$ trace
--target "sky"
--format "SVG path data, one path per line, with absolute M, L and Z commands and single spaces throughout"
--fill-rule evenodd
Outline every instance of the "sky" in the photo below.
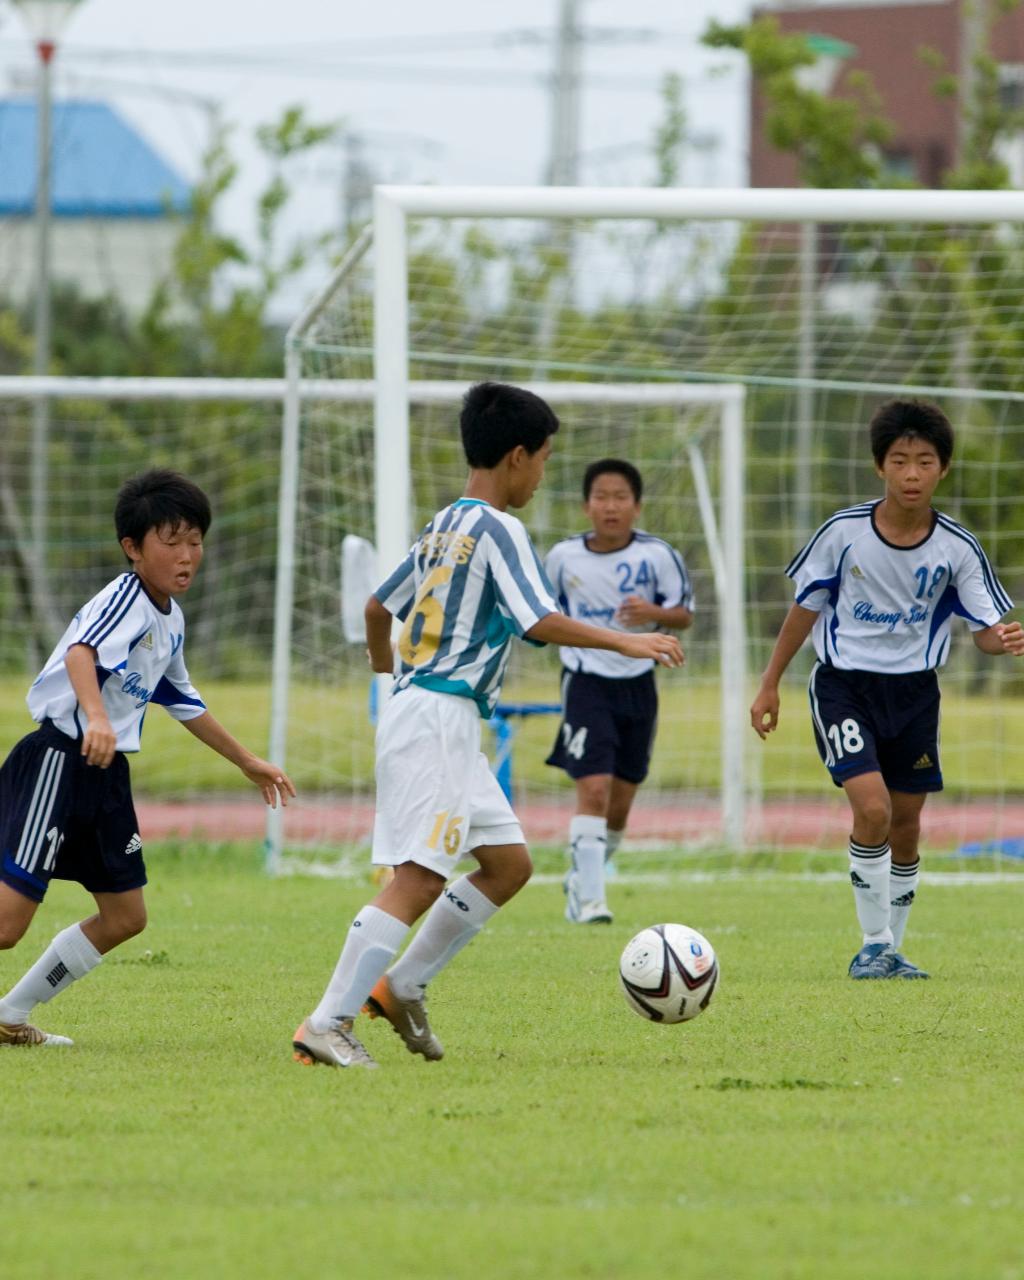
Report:
M 340 219 L 344 207 L 343 174 L 354 163 L 363 163 L 378 180 L 443 184 L 535 184 L 543 180 L 550 147 L 550 89 L 559 0 L 516 0 L 515 5 L 488 0 L 394 0 L 375 6 L 326 0 L 291 0 L 286 4 L 232 0 L 178 0 L 163 6 L 131 0 L 81 0 L 62 37 L 56 66 L 59 95 L 106 98 L 187 178 L 194 178 L 215 110 L 233 128 L 232 148 L 242 166 L 241 178 L 223 210 L 227 231 L 250 237 L 254 196 L 265 174 L 250 137 L 256 124 L 275 118 L 285 106 L 300 102 L 316 121 L 343 120 L 349 141 L 300 162 L 290 175 L 298 199 L 289 223 L 294 230 L 321 230 Z M 709 19 L 741 20 L 749 16 L 750 0 L 579 0 L 581 24 L 592 33 L 584 47 L 580 131 L 580 182 L 597 185 L 646 184 L 653 178 L 652 138 L 661 113 L 660 86 L 670 70 L 681 74 L 692 145 L 684 156 L 683 183 L 701 186 L 738 186 L 746 183 L 746 78 L 740 58 L 703 49 L 698 40 Z M 8 0 L 0 0 L 0 91 L 29 90 L 34 58 L 22 20 Z

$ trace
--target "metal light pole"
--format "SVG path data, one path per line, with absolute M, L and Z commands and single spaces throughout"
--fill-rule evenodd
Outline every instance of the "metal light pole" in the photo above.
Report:
M 51 191 L 51 128 L 52 64 L 56 49 L 56 40 L 80 0 L 12 0 L 14 7 L 20 11 L 34 41 L 38 57 L 37 98 L 37 168 L 35 202 L 35 299 L 34 372 L 42 376 L 49 372 L 51 342 L 50 247 Z M 44 614 L 38 621 L 45 627 L 52 615 L 45 556 L 48 497 L 48 466 L 50 405 L 48 399 L 40 398 L 34 403 L 30 480 L 30 537 L 38 579 L 38 597 Z

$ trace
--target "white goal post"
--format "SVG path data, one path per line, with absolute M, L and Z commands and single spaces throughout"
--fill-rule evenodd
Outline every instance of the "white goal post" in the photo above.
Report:
M 703 409 L 713 411 L 720 457 L 720 491 L 714 494 L 698 441 L 680 430 L 679 450 L 689 467 L 713 577 L 721 645 L 720 719 L 721 835 L 724 847 L 740 849 L 744 841 L 747 795 L 743 717 L 747 679 L 743 557 L 744 387 L 731 384 L 712 385 L 547 383 L 520 382 L 554 406 L 595 404 L 631 408 Z M 291 623 L 296 564 L 294 551 L 298 516 L 298 460 L 301 454 L 300 404 L 308 394 L 337 403 L 378 405 L 374 429 L 374 530 L 380 578 L 405 556 L 412 539 L 408 406 L 443 405 L 455 415 L 466 388 L 463 382 L 405 380 L 402 395 L 403 412 L 396 421 L 379 411 L 379 383 L 303 381 L 297 349 L 307 317 L 315 316 L 333 289 L 330 285 L 293 327 L 289 336 L 281 474 L 269 757 L 283 762 L 287 758 L 289 691 L 292 674 Z M 285 840 L 285 813 L 280 809 L 267 811 L 266 864 L 272 873 L 279 869 Z
M 717 837 L 729 849 L 741 848 L 764 828 L 747 768 L 747 638 L 761 657 L 785 608 L 781 567 L 818 520 L 843 502 L 869 492 L 873 474 L 861 432 L 878 398 L 906 393 L 958 398 L 974 445 L 990 424 L 997 449 L 1009 450 L 1022 429 L 1023 398 L 999 346 L 987 347 L 982 298 L 974 317 L 960 314 L 984 254 L 1007 243 L 1001 288 L 1013 289 L 1013 254 L 1024 226 L 1024 192 L 379 187 L 371 226 L 289 332 L 282 460 L 272 750 L 283 757 L 287 729 L 297 511 L 319 518 L 325 501 L 353 502 L 372 482 L 373 506 L 344 528 L 375 540 L 382 574 L 404 555 L 422 515 L 447 416 L 428 407 L 454 404 L 454 396 L 473 380 L 490 377 L 531 386 L 555 405 L 643 404 L 645 395 L 663 405 L 718 401 L 717 494 L 702 484 L 691 440 L 655 463 L 663 471 L 689 453 L 693 480 L 685 501 L 699 510 L 707 549 L 705 569 L 719 602 L 720 724 L 714 727 L 721 771 L 675 769 L 666 783 L 684 806 L 710 786 L 722 802 Z M 782 843 L 815 843 L 810 762 L 790 744 L 764 756 L 765 795 L 792 797 L 801 823 L 799 834 L 775 825 Z M 332 453 L 330 415 L 309 404 L 299 388 L 315 378 L 371 396 L 375 413 Z M 977 449 L 960 464 L 946 500 L 1016 557 L 1017 525 L 976 523 L 986 464 Z M 1006 784 L 981 768 L 962 771 L 969 795 L 993 785 L 1002 802 Z M 314 476 L 313 493 L 298 504 L 307 426 L 321 433 L 302 476 Z M 962 676 L 967 721 L 977 709 L 970 698 L 983 687 L 969 669 Z M 281 850 L 280 815 L 268 830 L 269 865 Z M 717 500 L 721 548 L 707 537 Z M 630 342 L 631 332 L 650 324 L 654 340 Z M 563 476 L 557 500 L 564 526 L 568 490 Z M 349 489 L 332 479 L 352 459 Z M 593 267 L 609 267 L 608 284 L 597 283 Z M 573 466 L 595 436 L 581 436 Z M 552 535 L 562 525 L 539 522 Z M 885 305 L 895 295 L 902 312 Z

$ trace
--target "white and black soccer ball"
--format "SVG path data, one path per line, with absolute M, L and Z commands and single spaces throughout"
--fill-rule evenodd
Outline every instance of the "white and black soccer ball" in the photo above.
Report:
M 710 1003 L 718 982 L 719 968 L 714 950 L 708 940 L 696 930 L 680 924 L 669 923 L 647 927 L 631 939 L 623 951 L 619 966 L 619 977 L 626 1001 L 630 1008 L 642 1017 L 658 1023 L 673 1024 L 690 1020 L 705 1010 Z

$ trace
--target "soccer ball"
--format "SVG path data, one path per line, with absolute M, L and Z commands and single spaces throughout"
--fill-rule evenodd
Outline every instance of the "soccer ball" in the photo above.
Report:
M 719 969 L 714 950 L 706 938 L 695 930 L 684 925 L 669 923 L 647 927 L 631 939 L 623 951 L 619 966 L 619 976 L 626 1002 L 634 1012 L 651 1021 L 668 1024 L 689 1021 L 708 1007 L 717 985 Z

